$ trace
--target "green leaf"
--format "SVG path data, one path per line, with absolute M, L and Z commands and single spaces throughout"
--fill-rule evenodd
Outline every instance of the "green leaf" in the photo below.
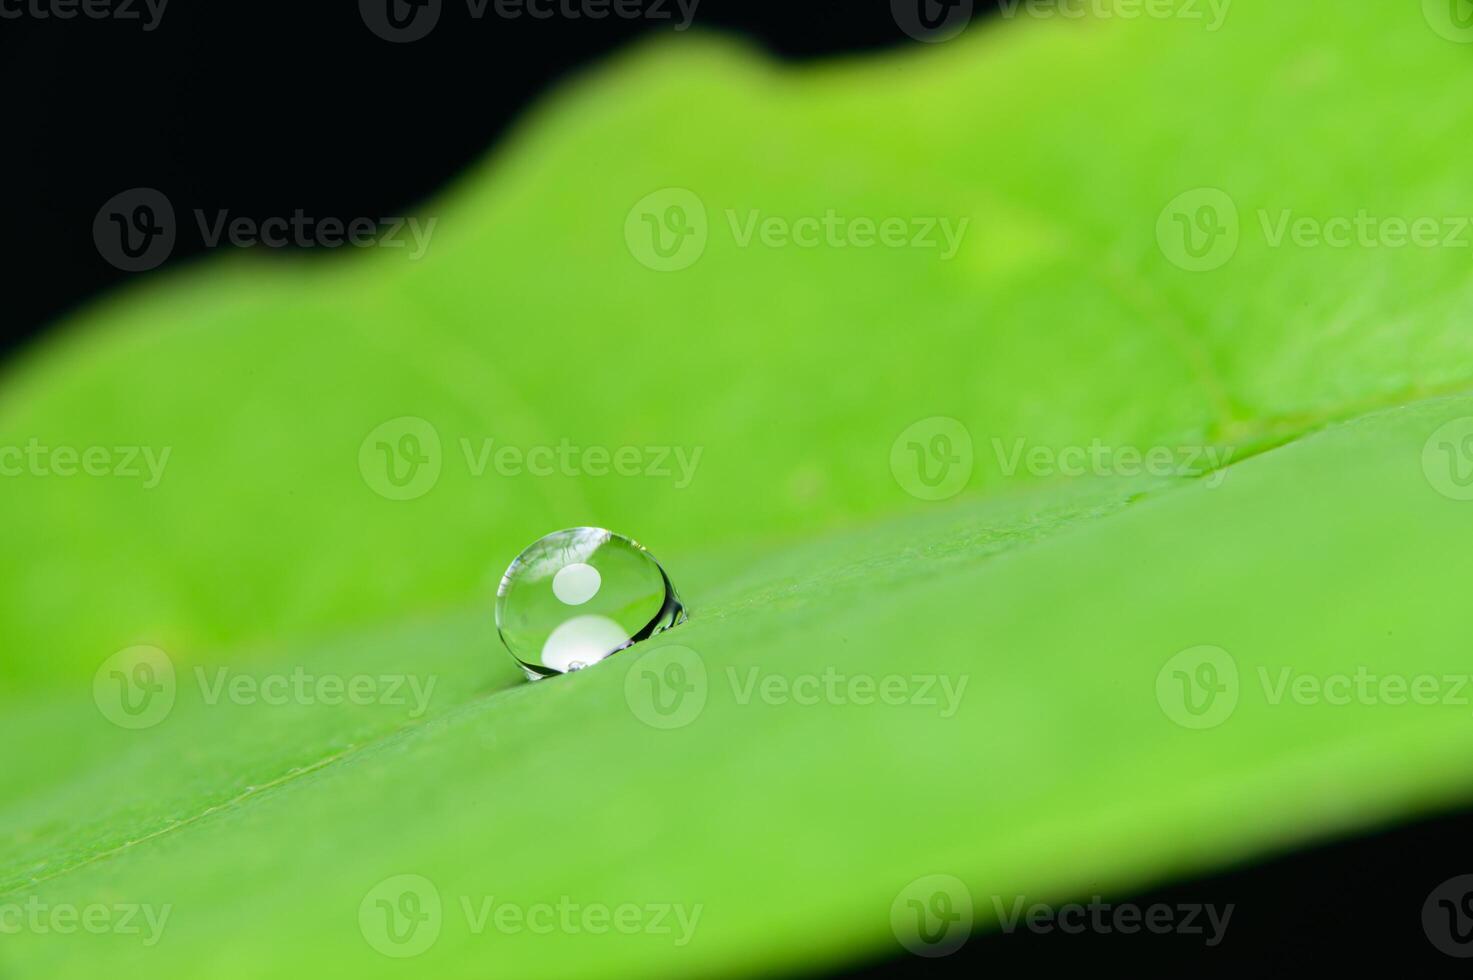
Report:
M 1461 170 L 1470 111 L 1459 96 L 1469 57 L 1416 10 L 1238 0 L 1218 32 L 1188 18 L 994 23 L 944 46 L 795 70 L 706 38 L 662 40 L 569 87 L 484 169 L 424 212 L 439 222 L 422 261 L 390 249 L 313 264 L 218 259 L 99 305 L 12 371 L 0 396 L 0 446 L 169 448 L 161 479 L 24 474 L 0 480 L 0 705 L 11 758 L 0 781 L 0 908 L 167 907 L 160 940 L 117 928 L 62 933 L 31 917 L 0 946 L 0 968 L 35 975 L 303 974 L 697 975 L 822 966 L 899 950 L 890 907 L 915 878 L 944 873 L 964 881 L 981 925 L 1015 903 L 1158 881 L 1468 798 L 1466 711 L 1447 678 L 1467 676 L 1457 619 L 1473 553 L 1456 465 L 1472 346 L 1468 247 L 1368 247 L 1272 243 L 1281 216 L 1456 219 L 1473 211 Z M 543 532 L 582 523 L 633 534 L 660 554 L 693 610 L 690 623 L 590 670 L 528 686 L 496 643 L 489 599 L 505 562 Z M 969 220 L 958 249 L 741 245 L 750 217 L 844 217 Z M 492 441 L 515 447 L 681 448 L 697 466 L 636 476 L 473 474 L 468 460 Z M 688 269 L 654 272 L 625 243 L 631 207 L 663 188 L 688 189 L 708 215 L 706 249 Z M 129 731 L 107 720 L 108 657 L 138 643 L 163 649 L 176 673 L 176 703 L 158 725 Z M 933 416 L 957 420 L 974 447 L 968 492 L 947 503 L 916 500 L 899 435 Z M 423 496 L 399 501 L 372 462 L 382 425 L 422 418 L 441 443 L 439 476 Z M 433 944 L 407 962 L 374 948 L 380 897 L 399 909 L 399 875 L 428 880 L 442 903 Z M 1178 472 L 1135 476 L 1121 460 L 1078 480 L 1006 464 L 1019 439 L 1026 448 L 1169 448 Z M 1213 269 L 1172 243 L 1175 216 L 1226 199 L 1238 216 L 1237 250 Z M 478 924 L 487 900 L 521 910 L 638 908 L 638 932 Z M 706 697 L 676 728 L 648 702 L 675 663 Z M 1173 693 L 1182 676 L 1227 685 L 1202 717 Z M 331 703 L 318 681 L 372 678 L 375 704 Z M 1304 689 L 1364 675 L 1379 679 L 1346 705 Z M 306 683 L 278 706 L 219 684 Z M 389 697 L 381 678 L 408 676 L 428 695 Z M 651 904 L 698 916 L 688 937 L 673 913 L 654 929 Z M 1409 703 L 1418 678 L 1435 679 L 1435 703 Z

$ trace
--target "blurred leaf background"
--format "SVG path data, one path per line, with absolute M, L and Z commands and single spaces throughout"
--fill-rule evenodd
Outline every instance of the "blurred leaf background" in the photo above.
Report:
M 1468 249 L 1274 248 L 1261 215 L 1473 215 L 1464 169 L 1470 49 L 1438 33 L 1418 7 L 1235 0 L 1219 31 L 1189 18 L 1000 21 L 937 47 L 785 69 L 719 36 L 681 36 L 638 47 L 566 85 L 493 156 L 421 211 L 437 223 L 423 260 L 380 249 L 311 265 L 222 256 L 94 305 L 9 368 L 0 391 L 0 444 L 170 447 L 163 481 L 0 480 L 0 651 L 6 737 L 28 747 L 2 777 L 0 889 L 59 902 L 146 900 L 176 909 L 166 940 L 149 949 L 121 937 L 18 936 L 0 959 L 29 973 L 150 973 L 392 975 L 412 969 L 364 943 L 357 906 L 377 881 L 411 872 L 434 881 L 447 902 L 440 940 L 411 968 L 445 973 L 732 975 L 835 964 L 892 950 L 890 901 L 914 877 L 954 873 L 980 895 L 1068 896 L 1094 882 L 1151 882 L 1466 798 L 1466 710 L 1273 705 L 1253 696 L 1260 667 L 1443 674 L 1463 664 L 1455 611 L 1468 567 L 1466 509 L 1428 486 L 1422 449 L 1439 424 L 1465 415 L 1470 358 Z M 631 713 L 624 684 L 644 653 L 553 684 L 524 687 L 495 641 L 490 596 L 509 558 L 543 532 L 580 523 L 633 534 L 663 557 L 694 614 L 668 641 L 696 650 L 711 675 L 711 702 L 689 728 L 658 732 Z M 193 671 L 219 665 L 247 671 L 420 672 L 440 682 L 426 718 L 392 710 L 199 704 Z M 472 935 L 456 899 L 495 893 L 517 901 L 688 902 L 705 910 L 688 948 L 660 936 Z M 1215 490 L 1199 479 L 1062 481 L 1001 473 L 992 439 L 1036 445 L 1230 446 L 1238 460 Z M 738 703 L 727 671 L 928 673 L 969 680 L 961 711 Z M 960 250 L 742 247 L 727 215 L 825 215 L 968 220 Z M 460 440 L 501 445 L 700 448 L 695 479 L 472 475 Z M 124 733 L 97 715 L 90 684 L 104 658 L 139 642 L 164 648 L 180 670 L 181 704 L 159 728 Z M 1207 733 L 1175 727 L 1156 701 L 1156 674 L 1173 654 L 1204 643 L 1235 656 L 1245 692 L 1231 721 Z M 960 420 L 975 440 L 976 467 L 964 496 L 940 505 L 912 498 L 890 473 L 896 436 L 934 415 Z M 625 244 L 631 207 L 665 187 L 693 192 L 710 220 L 704 254 L 680 272 L 653 272 Z M 1232 261 L 1205 273 L 1181 269 L 1157 235 L 1163 209 L 1195 188 L 1217 188 L 1236 204 L 1242 237 Z M 365 437 L 405 415 L 426 420 L 442 440 L 441 476 L 420 499 L 386 500 L 358 464 Z

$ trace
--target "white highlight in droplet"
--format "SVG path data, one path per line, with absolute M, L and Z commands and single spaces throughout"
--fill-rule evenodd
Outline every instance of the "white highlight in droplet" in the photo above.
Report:
M 558 626 L 547 639 L 542 651 L 541 660 L 544 665 L 560 672 L 588 666 L 605 658 L 628 643 L 628 634 L 616 622 L 603 616 L 585 615 L 567 621 Z
M 566 566 L 559 570 L 554 577 L 552 587 L 555 595 L 562 602 L 571 606 L 582 605 L 594 597 L 601 587 L 601 577 L 597 569 L 585 563 L 574 563 Z

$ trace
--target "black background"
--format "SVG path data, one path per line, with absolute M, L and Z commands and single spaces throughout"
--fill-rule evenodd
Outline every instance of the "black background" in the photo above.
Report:
M 464 0 L 446 0 L 439 23 L 425 39 L 391 45 L 367 30 L 355 0 L 303 0 L 273 3 L 226 0 L 171 0 L 154 31 L 145 32 L 140 21 L 0 19 L 0 92 L 5 92 L 0 177 L 10 214 L 0 247 L 7 288 L 0 355 L 66 311 L 128 276 L 102 260 L 92 239 L 92 219 L 109 197 L 134 187 L 158 188 L 182 215 L 196 208 L 248 217 L 290 216 L 299 208 L 315 218 L 401 215 L 426 198 L 468 164 L 485 154 L 534 99 L 565 75 L 648 33 L 674 30 L 669 21 L 470 18 Z M 799 58 L 892 45 L 907 40 L 891 16 L 889 3 L 831 0 L 766 6 L 738 0 L 699 0 L 693 29 L 741 31 L 781 56 Z M 186 261 L 205 247 L 193 222 L 182 221 L 170 264 Z
M 353 0 L 280 3 L 172 0 L 156 30 L 145 32 L 139 21 L 0 19 L 0 85 L 4 94 L 0 171 L 8 219 L 0 228 L 0 266 L 5 272 L 0 358 L 14 355 L 54 320 L 129 276 L 102 260 L 92 238 L 92 220 L 104 201 L 125 189 L 142 186 L 160 189 L 182 210 L 206 208 L 259 219 L 302 211 L 319 218 L 402 215 L 491 148 L 533 100 L 567 74 L 647 33 L 672 30 L 667 21 L 468 18 L 463 2 L 448 0 L 438 28 L 422 41 L 393 45 L 369 33 Z M 1464 966 L 1435 950 L 1422 931 L 1421 906 L 1435 885 L 1473 869 L 1468 815 L 1441 818 L 1265 861 L 1259 865 L 1116 900 L 1140 904 L 1193 902 L 1236 905 L 1224 942 L 1211 950 L 1195 936 L 1028 934 L 977 936 L 950 958 L 932 961 L 899 958 L 859 969 L 857 975 L 887 974 L 916 967 L 960 977 L 1003 967 L 1048 975 L 1061 970 L 1140 967 L 1210 973 L 1283 968 L 1336 969 L 1388 955 L 1411 976 Z M 802 59 L 914 43 L 897 27 L 888 0 L 827 0 L 766 4 L 736 0 L 699 0 L 695 29 L 739 31 L 783 58 Z M 196 231 L 184 225 L 167 266 L 189 261 L 204 249 Z

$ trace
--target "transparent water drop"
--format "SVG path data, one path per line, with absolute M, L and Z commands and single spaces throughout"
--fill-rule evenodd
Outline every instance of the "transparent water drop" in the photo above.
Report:
M 687 614 L 668 575 L 649 551 L 631 539 L 600 528 L 582 527 L 553 532 L 533 543 L 512 562 L 503 576 L 497 595 L 496 618 L 499 633 L 508 650 L 533 681 L 587 667 L 639 641 L 685 621 Z

